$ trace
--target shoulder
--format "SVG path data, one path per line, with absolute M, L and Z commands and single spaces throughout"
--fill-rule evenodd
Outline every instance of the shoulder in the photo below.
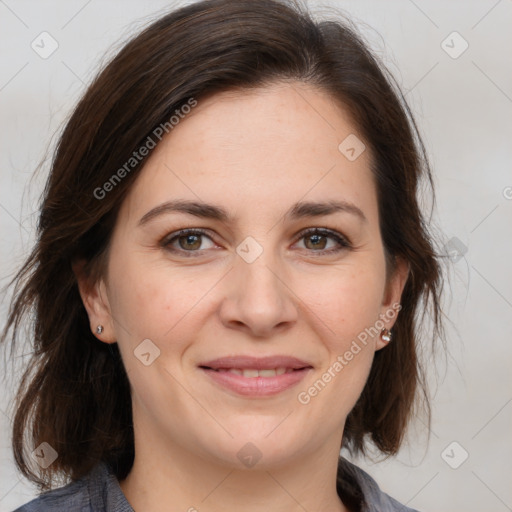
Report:
M 89 510 L 89 493 L 86 478 L 72 482 L 62 487 L 45 492 L 38 497 L 16 509 L 14 512 L 47 512 L 61 510 L 66 510 L 70 512 Z
M 123 493 L 115 476 L 105 463 L 99 463 L 89 474 L 79 480 L 70 483 L 62 487 L 45 492 L 38 497 L 16 509 L 14 512 L 55 512 L 59 511 L 74 512 L 133 512 Z
M 419 512 L 416 510 L 408 507 L 402 504 L 381 490 L 376 481 L 366 472 L 357 466 L 343 459 L 344 471 L 349 472 L 359 486 L 361 490 L 364 504 L 363 509 L 364 512 Z

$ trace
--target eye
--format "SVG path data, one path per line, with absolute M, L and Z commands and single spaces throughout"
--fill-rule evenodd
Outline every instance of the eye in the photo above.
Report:
M 321 255 L 324 254 L 331 254 L 352 248 L 352 246 L 349 240 L 345 237 L 337 232 L 325 229 L 315 228 L 311 228 L 301 233 L 300 240 L 305 240 L 305 247 L 313 252 Z M 334 243 L 334 247 L 327 248 L 329 240 Z
M 194 228 L 190 228 L 175 232 L 164 238 L 161 244 L 164 248 L 174 253 L 188 253 L 187 256 L 191 256 L 195 253 L 199 253 L 204 250 L 213 248 L 214 244 L 212 239 L 205 230 Z M 331 254 L 352 248 L 352 246 L 348 238 L 334 231 L 317 228 L 311 228 L 301 233 L 299 240 L 305 240 L 305 249 L 318 255 Z M 204 246 L 203 243 L 205 239 L 210 241 L 210 245 Z M 331 241 L 331 247 L 326 249 Z
M 206 233 L 206 231 L 199 229 L 186 229 L 173 233 L 161 242 L 164 247 L 172 252 L 198 252 L 210 248 L 214 245 L 212 240 Z M 212 244 L 204 248 L 203 243 L 204 239 L 208 239 Z

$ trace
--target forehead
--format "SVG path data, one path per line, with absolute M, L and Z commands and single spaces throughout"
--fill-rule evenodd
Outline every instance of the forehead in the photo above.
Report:
M 313 155 L 324 153 L 326 149 L 337 149 L 339 138 L 355 133 L 357 129 L 345 107 L 323 91 L 315 87 L 298 82 L 277 83 L 254 89 L 244 90 L 230 90 L 199 100 L 198 104 L 172 132 L 160 149 L 167 144 L 202 150 L 201 144 L 208 150 L 216 149 L 220 153 L 225 148 L 233 150 L 240 145 L 250 147 L 252 156 L 259 155 L 272 159 L 272 155 L 266 152 L 270 146 L 289 152 L 288 156 L 291 160 L 295 154 L 303 154 L 302 147 Z M 229 156 L 226 151 L 222 156 L 227 160 Z M 210 146 L 218 143 L 216 148 Z
M 226 91 L 198 101 L 196 106 L 180 120 L 155 148 L 125 201 L 127 210 L 133 215 L 143 215 L 143 210 L 173 198 L 196 199 L 224 205 L 230 210 L 242 211 L 246 208 L 272 210 L 300 200 L 345 200 L 357 203 L 371 215 L 376 212 L 374 182 L 370 169 L 370 151 L 366 148 L 357 159 L 349 159 L 340 149 L 340 143 L 346 140 L 359 140 L 362 146 L 362 138 L 345 108 L 324 92 L 312 86 L 297 82 L 276 84 L 250 90 Z

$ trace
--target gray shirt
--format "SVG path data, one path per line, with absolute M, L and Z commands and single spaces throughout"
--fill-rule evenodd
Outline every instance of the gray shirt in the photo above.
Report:
M 84 478 L 70 483 L 60 488 L 48 491 L 26 504 L 18 508 L 14 512 L 131 512 L 135 512 L 126 499 L 115 475 L 107 464 L 101 462 Z M 360 488 L 364 497 L 362 512 L 418 512 L 401 504 L 380 490 L 374 479 L 364 471 L 352 464 L 344 461 L 348 465 Z

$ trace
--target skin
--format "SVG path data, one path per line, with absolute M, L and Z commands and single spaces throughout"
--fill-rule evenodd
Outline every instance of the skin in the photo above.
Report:
M 322 91 L 296 81 L 271 85 L 248 92 L 225 92 L 201 101 L 154 150 L 122 205 L 112 237 L 106 276 L 96 283 L 88 283 L 77 264 L 75 269 L 93 333 L 100 323 L 105 329 L 97 337 L 106 343 L 118 343 L 131 384 L 136 454 L 132 472 L 119 484 L 135 510 L 156 511 L 180 510 L 223 511 L 347 511 L 336 492 L 335 475 L 345 421 L 366 383 L 375 351 L 387 345 L 377 335 L 307 404 L 299 403 L 298 393 L 308 389 L 351 345 L 353 340 L 399 302 L 407 276 L 407 264 L 399 261 L 394 274 L 386 282 L 386 266 L 379 228 L 377 194 L 370 168 L 371 157 L 369 148 L 351 162 L 337 148 L 348 135 L 358 133 L 346 111 Z M 243 397 L 215 385 L 197 364 L 222 356 L 241 354 L 257 356 L 284 354 L 304 359 L 314 367 L 298 385 L 271 397 Z M 229 223 L 182 213 L 165 213 L 140 226 L 139 219 L 157 205 L 178 198 L 217 204 L 234 216 Z M 292 220 L 284 215 L 296 201 L 323 201 L 342 200 L 355 204 L 364 214 L 366 221 L 348 212 Z M 174 253 L 163 247 L 159 241 L 183 228 L 204 228 L 209 236 L 173 241 Z M 149 339 L 160 349 L 160 356 L 146 367 L 133 353 L 143 339 Z M 345 248 L 329 237 L 300 236 L 305 228 L 328 228 L 351 240 L 352 248 Z M 250 264 L 235 251 L 249 235 L 263 248 L 262 254 Z M 261 459 L 251 469 L 243 465 L 236 454 L 249 441 L 261 452 Z M 342 249 L 319 256 L 318 250 Z M 385 325 L 391 329 L 396 317 Z

